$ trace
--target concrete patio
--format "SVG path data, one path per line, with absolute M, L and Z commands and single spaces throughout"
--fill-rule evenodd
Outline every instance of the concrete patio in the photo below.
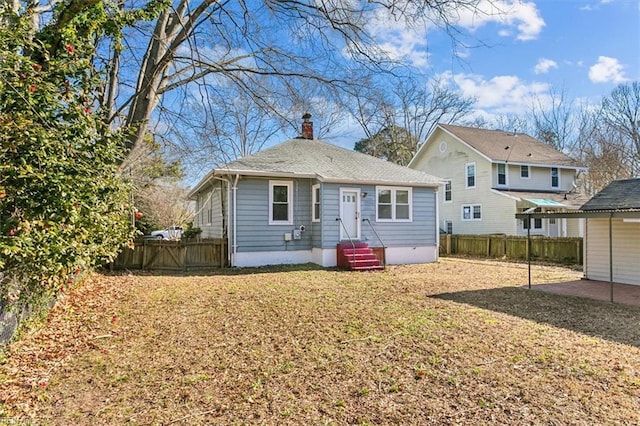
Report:
M 608 282 L 583 279 L 582 280 L 545 284 L 532 284 L 531 289 L 549 293 L 587 298 L 609 302 L 611 301 L 611 284 Z M 616 303 L 640 307 L 640 286 L 627 284 L 613 283 L 613 302 Z

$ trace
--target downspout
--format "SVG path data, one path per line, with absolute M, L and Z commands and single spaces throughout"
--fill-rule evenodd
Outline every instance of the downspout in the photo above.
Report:
M 614 292 L 613 275 L 614 271 L 613 264 L 613 242 L 612 223 L 613 213 L 610 213 L 609 220 L 609 265 L 610 287 L 610 302 L 613 303 L 614 301 Z
M 232 247 L 233 252 L 232 254 L 233 264 L 230 266 L 236 266 L 235 257 L 237 250 L 237 209 L 236 211 L 237 205 L 237 184 L 239 179 L 239 175 L 237 174 L 234 181 L 233 186 L 233 249 Z
M 437 263 L 439 260 L 440 243 L 440 239 L 439 204 L 439 196 L 440 186 L 434 193 L 434 205 L 436 214 L 435 221 L 435 225 L 436 247 L 435 259 Z

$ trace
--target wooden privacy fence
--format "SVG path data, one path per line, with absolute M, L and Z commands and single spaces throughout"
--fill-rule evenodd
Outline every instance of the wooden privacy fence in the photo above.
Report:
M 133 249 L 125 248 L 110 266 L 114 269 L 143 269 L 185 271 L 193 269 L 223 267 L 227 266 L 227 239 L 182 240 L 178 241 L 150 240 L 137 240 Z
M 487 235 L 458 235 L 447 234 L 440 237 L 440 254 L 444 256 L 448 254 L 459 254 L 497 258 L 502 257 L 527 260 L 527 236 Z M 531 260 L 544 260 L 556 263 L 573 264 L 583 264 L 583 243 L 582 238 L 567 238 L 531 236 Z

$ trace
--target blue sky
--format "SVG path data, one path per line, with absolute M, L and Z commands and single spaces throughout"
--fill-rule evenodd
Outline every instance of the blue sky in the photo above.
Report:
M 462 94 L 478 97 L 478 109 L 490 114 L 521 113 L 529 109 L 532 97 L 542 98 L 552 92 L 564 91 L 569 98 L 597 102 L 620 83 L 640 80 L 640 2 L 636 0 L 556 0 L 534 1 L 501 0 L 492 2 L 494 9 L 489 9 L 489 2 L 481 2 L 481 7 L 488 13 L 481 15 L 459 14 L 458 25 L 465 35 L 460 40 L 469 47 L 458 47 L 454 53 L 450 38 L 437 29 L 428 29 L 419 33 L 405 33 L 401 27 L 387 33 L 381 31 L 380 41 L 389 51 L 408 58 L 426 75 L 438 76 L 450 82 L 452 88 L 460 90 Z
M 455 43 L 449 35 L 435 26 L 415 26 L 409 29 L 406 24 L 391 19 L 382 9 L 367 18 L 368 31 L 376 36 L 376 43 L 392 57 L 408 61 L 425 80 L 436 79 L 447 83 L 451 89 L 477 99 L 475 114 L 489 121 L 496 117 L 505 115 L 524 116 L 530 112 L 534 101 L 545 103 L 552 94 L 562 93 L 577 103 L 597 104 L 619 84 L 640 80 L 640 0 L 479 0 L 480 13 L 456 10 L 451 18 L 460 33 Z M 349 149 L 353 149 L 354 143 L 365 136 L 355 120 L 347 119 L 322 138 Z M 291 128 L 264 146 L 270 146 L 292 136 Z M 322 117 L 314 117 L 314 121 L 320 122 Z

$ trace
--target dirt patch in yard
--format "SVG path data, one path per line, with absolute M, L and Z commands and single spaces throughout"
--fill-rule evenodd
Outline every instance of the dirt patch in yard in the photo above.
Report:
M 436 264 L 390 267 L 382 273 L 360 273 L 304 268 L 257 269 L 186 276 L 146 275 L 94 275 L 54 308 L 45 326 L 9 346 L 0 365 L 0 417 L 29 420 L 39 424 L 561 424 L 640 424 L 640 309 L 532 291 L 521 288 L 527 279 L 526 265 L 487 261 L 444 259 Z M 539 266 L 532 271 L 535 283 L 578 279 L 581 273 L 563 268 Z

